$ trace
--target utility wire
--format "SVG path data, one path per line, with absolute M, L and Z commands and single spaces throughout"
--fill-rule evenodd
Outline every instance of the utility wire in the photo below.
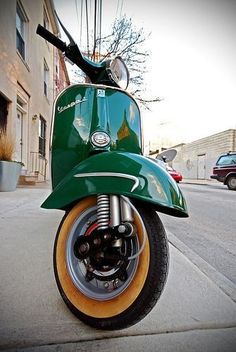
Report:
M 86 23 L 87 39 L 87 54 L 89 58 L 89 30 L 88 15 L 88 0 L 85 0 L 86 12 Z
M 115 18 L 119 17 L 118 16 L 118 12 L 120 0 L 118 0 L 117 3 L 116 13 Z
M 82 45 L 82 39 L 83 23 L 83 0 L 81 0 L 81 4 L 80 19 L 80 40 L 79 38 L 80 42 L 80 48 Z
M 78 9 L 78 5 L 77 0 L 75 0 L 76 11 L 77 21 L 78 29 L 79 27 L 79 22 Z
M 120 12 L 120 16 L 119 16 L 121 19 L 121 15 L 123 10 L 123 6 L 124 0 L 122 0 L 121 5 Z
M 119 0 L 117 1 L 116 16 L 115 15 L 116 19 L 120 19 L 121 17 L 122 12 L 123 10 L 123 6 L 124 0 Z
M 99 45 L 99 61 L 101 57 L 101 44 L 102 28 L 102 0 L 100 0 L 99 16 L 99 40 L 100 38 Z
M 94 0 L 94 41 L 93 50 L 92 57 L 95 62 L 95 55 L 96 47 L 97 31 L 97 0 Z

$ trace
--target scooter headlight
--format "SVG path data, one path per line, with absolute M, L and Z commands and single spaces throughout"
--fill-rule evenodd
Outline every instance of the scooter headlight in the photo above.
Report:
M 127 67 L 125 63 L 121 57 L 118 56 L 112 60 L 108 62 L 109 67 L 108 67 L 110 78 L 122 89 L 126 89 L 128 85 L 129 81 L 129 72 Z
M 100 131 L 98 132 L 96 132 L 91 135 L 91 142 L 94 146 L 99 147 L 105 147 L 109 145 L 110 141 L 110 137 L 107 133 Z

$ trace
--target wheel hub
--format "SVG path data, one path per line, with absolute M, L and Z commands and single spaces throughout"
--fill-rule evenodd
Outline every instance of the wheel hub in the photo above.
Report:
M 124 225 L 122 225 L 122 231 L 120 231 L 120 226 L 115 229 L 112 228 L 104 230 L 99 230 L 95 229 L 88 234 L 90 235 L 79 236 L 74 245 L 74 255 L 80 260 L 86 260 L 85 263 L 87 269 L 86 278 L 89 281 L 95 278 L 102 281 L 119 279 L 125 281 L 127 277 L 126 269 L 129 262 L 127 258 L 130 254 L 131 250 L 131 242 L 130 244 L 131 237 L 124 237 Z
M 73 225 L 67 240 L 67 250 L 66 259 L 68 272 L 74 284 L 84 295 L 93 299 L 103 301 L 112 299 L 116 297 L 128 287 L 136 271 L 139 259 L 138 257 L 130 261 L 129 257 L 137 253 L 139 246 L 139 242 L 135 233 L 131 234 L 131 231 L 123 232 L 122 228 L 118 232 L 118 227 L 101 230 L 97 230 L 97 215 L 96 206 L 83 212 Z

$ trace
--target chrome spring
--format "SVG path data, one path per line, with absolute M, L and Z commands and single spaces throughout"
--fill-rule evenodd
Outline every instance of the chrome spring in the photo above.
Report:
M 103 229 L 107 229 L 109 227 L 110 213 L 110 200 L 109 195 L 106 195 L 102 194 L 97 196 L 97 218 L 98 228 L 99 230 Z

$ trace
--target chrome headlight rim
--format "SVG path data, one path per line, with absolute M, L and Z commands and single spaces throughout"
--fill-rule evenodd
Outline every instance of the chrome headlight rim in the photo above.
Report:
M 90 141 L 92 145 L 99 148 L 103 148 L 109 146 L 111 141 L 111 139 L 109 135 L 106 132 L 102 131 L 95 131 L 90 137 Z
M 129 82 L 130 78 L 129 71 L 124 61 L 120 56 L 116 56 L 116 57 L 112 59 L 107 62 L 107 68 L 108 74 L 110 78 L 120 89 L 125 90 L 127 89 Z

